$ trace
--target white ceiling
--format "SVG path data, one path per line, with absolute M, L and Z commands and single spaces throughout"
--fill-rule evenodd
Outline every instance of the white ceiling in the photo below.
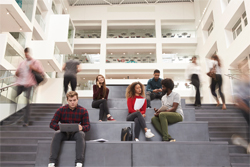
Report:
M 192 2 L 195 0 L 68 0 L 69 4 L 72 6 L 77 6 L 94 5 L 114 5 L 131 4 L 148 4 L 163 3 L 167 3 L 184 2 Z

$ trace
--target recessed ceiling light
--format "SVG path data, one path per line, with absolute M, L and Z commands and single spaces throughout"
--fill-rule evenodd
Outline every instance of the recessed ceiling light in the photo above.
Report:
M 198 21 L 201 22 L 201 20 Z
M 86 52 L 85 55 L 87 54 Z
M 111 55 L 113 54 L 112 52 Z
M 139 54 L 138 52 L 137 54 Z
M 85 79 L 84 77 L 83 79 Z
M 126 54 L 124 53 L 123 53 L 124 55 Z
M 21 26 L 20 29 L 21 30 L 22 30 Z
M 152 54 L 151 52 L 150 54 Z
M 49 62 L 48 65 L 50 65 Z
M 64 9 L 67 10 L 67 8 Z
M 6 13 L 9 15 L 9 12 Z

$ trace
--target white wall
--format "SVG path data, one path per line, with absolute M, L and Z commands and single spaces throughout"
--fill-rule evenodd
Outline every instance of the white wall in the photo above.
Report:
M 197 27 L 198 25 L 197 33 L 197 37 L 198 43 L 196 53 L 200 56 L 203 74 L 204 76 L 208 69 L 206 62 L 206 57 L 210 57 L 213 52 L 214 54 L 216 44 L 218 53 L 222 63 L 223 81 L 223 88 L 225 95 L 226 99 L 226 103 L 233 103 L 231 82 L 229 78 L 224 75 L 230 73 L 229 69 L 233 68 L 231 65 L 234 61 L 238 59 L 241 54 L 246 48 L 250 46 L 250 38 L 248 38 L 250 35 L 250 26 L 245 27 L 239 36 L 234 41 L 230 41 L 228 36 L 232 36 L 232 32 L 226 28 L 231 19 L 236 15 L 236 11 L 242 3 L 244 3 L 248 18 L 248 23 L 250 18 L 250 0 L 233 0 L 227 5 L 224 0 L 211 0 L 204 14 L 200 23 L 196 19 Z M 210 84 L 210 80 L 209 76 L 204 78 L 203 87 L 206 88 L 201 90 L 204 96 L 203 102 L 208 103 L 215 101 L 210 92 L 209 86 Z M 214 23 L 214 29 L 210 35 L 206 40 L 203 34 L 208 32 L 202 30 L 211 12 L 213 13 Z M 199 1 L 195 1 L 195 7 Z M 196 15 L 198 15 L 197 12 L 196 10 Z
M 63 87 L 63 78 L 49 78 L 45 84 L 38 87 L 36 91 L 37 96 L 33 103 L 62 103 Z

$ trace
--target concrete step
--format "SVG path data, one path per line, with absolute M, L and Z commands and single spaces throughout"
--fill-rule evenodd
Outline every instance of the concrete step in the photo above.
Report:
M 40 112 L 36 112 L 32 111 L 30 115 L 30 121 L 48 121 L 52 119 L 54 115 L 55 111 L 51 112 L 44 112 L 46 113 Z M 128 109 L 110 109 L 110 114 L 118 121 L 126 121 L 126 118 L 128 114 Z M 195 121 L 195 113 L 194 109 L 184 109 L 184 121 Z M 88 109 L 89 117 L 90 121 L 98 121 L 99 119 L 99 109 Z M 151 122 L 151 118 L 154 116 L 155 111 L 152 109 L 147 109 L 146 114 L 146 119 L 145 117 L 146 122 Z M 16 120 L 21 117 L 23 113 L 22 113 L 17 114 L 17 115 L 9 117 L 6 121 L 11 121 Z M 104 116 L 104 120 L 107 120 L 107 118 L 108 117 Z
M 224 131 L 219 132 L 209 131 L 209 136 L 212 137 L 220 137 L 218 138 L 222 137 L 223 138 L 224 137 L 229 138 L 234 134 L 240 135 L 241 136 L 245 138 L 250 134 L 248 133 L 239 131 L 235 131 L 223 132 Z
M 0 157 L 1 161 L 35 161 L 36 157 L 36 152 L 0 152 Z
M 228 142 L 228 144 L 232 145 L 233 144 L 231 140 L 231 136 L 230 138 L 226 137 L 210 137 L 210 141 L 217 142 Z M 246 140 L 247 140 L 247 138 L 243 138 Z
M 34 167 L 35 163 L 35 161 L 0 161 L 0 166 L 3 167 Z
M 214 117 L 199 117 L 195 119 L 198 121 L 210 121 L 208 122 L 213 121 L 239 121 L 246 122 L 245 118 L 243 117 L 218 117 L 212 116 Z
M 47 120 L 49 121 L 29 121 L 29 124 L 30 126 L 35 125 L 40 125 L 49 126 L 51 120 Z M 14 122 L 10 121 L 3 121 L 3 125 L 9 125 Z M 23 121 L 21 120 L 17 122 L 16 125 L 18 125 L 22 127 L 23 123 Z
M 209 131 L 225 131 L 223 132 L 232 131 L 239 131 L 248 132 L 249 130 L 248 126 L 209 126 Z
M 0 126 L 0 131 L 4 132 L 7 131 L 33 131 L 37 130 L 42 131 L 55 131 L 49 127 L 49 123 L 47 126 L 41 125 L 24 127 L 16 125 L 4 126 Z
M 201 122 L 195 121 L 193 122 L 180 122 L 175 124 L 169 125 L 169 126 L 168 130 L 170 135 L 178 141 L 209 141 L 208 129 L 208 125 L 207 122 Z M 154 133 L 155 136 L 154 137 L 149 139 L 145 138 L 145 132 L 142 130 L 139 136 L 139 140 L 142 141 L 162 141 L 162 135 L 159 133 L 158 132 L 151 123 L 146 123 L 148 129 L 151 129 L 152 133 Z
M 231 166 L 234 167 L 249 167 L 250 165 L 249 163 L 231 163 Z
M 14 144 L 12 143 L 19 144 L 37 144 L 38 140 L 52 140 L 52 137 L 17 137 L 19 138 L 15 137 L 0 137 L 0 143 L 3 144 Z
M 137 167 L 146 166 L 155 166 L 162 167 L 167 165 L 168 166 L 178 167 L 183 166 L 190 166 L 194 167 L 203 166 L 230 166 L 227 143 L 223 142 L 177 142 L 173 143 L 165 142 L 110 142 L 101 143 L 91 142 L 86 142 L 86 153 L 85 158 L 86 160 L 84 164 L 85 167 L 100 166 L 104 166 L 129 167 L 133 166 Z M 62 143 L 61 154 L 59 160 L 59 166 L 62 167 L 71 166 L 75 159 L 75 142 L 67 141 Z M 36 167 L 44 166 L 48 163 L 49 151 L 51 141 L 38 141 L 38 149 L 36 163 Z M 153 155 L 152 150 L 157 150 Z M 190 154 L 190 150 L 192 150 L 192 154 Z M 175 153 L 172 151 L 175 150 Z M 179 158 L 184 157 L 186 158 Z
M 36 152 L 37 150 L 37 144 L 5 144 L 1 143 L 0 146 L 1 153 L 2 152 Z
M 228 146 L 229 148 L 229 153 L 237 153 L 246 154 L 246 149 L 243 147 L 234 145 L 230 145 Z
M 210 114 L 208 113 L 215 114 L 229 114 L 227 113 L 234 114 L 241 114 L 241 111 L 237 109 L 232 109 L 222 110 L 218 109 L 220 110 L 216 109 L 218 110 L 212 109 L 213 110 L 209 109 L 203 109 L 201 110 L 197 109 L 195 110 L 196 114 L 200 114 L 205 113 Z
M 233 153 L 235 154 L 230 153 L 230 162 L 233 163 L 248 163 L 250 166 L 250 155 L 246 154 L 241 154 Z
M 245 121 L 229 121 L 226 120 L 222 121 L 210 121 L 208 122 L 209 126 L 248 126 L 247 122 Z
M 240 113 L 197 113 L 195 114 L 196 118 L 205 117 L 243 117 L 242 114 L 243 113 L 238 112 Z
M 127 102 L 126 98 L 118 98 L 114 99 L 108 99 L 108 104 L 109 108 L 128 109 L 127 108 Z M 87 109 L 91 109 L 92 107 L 92 103 L 93 99 L 79 99 L 78 104 L 82 106 Z M 157 100 L 152 100 L 151 103 L 151 107 L 154 108 L 160 108 L 161 106 L 162 105 L 160 100 L 156 99 Z M 182 108 L 186 108 L 185 105 L 185 99 L 181 99 L 181 102 Z

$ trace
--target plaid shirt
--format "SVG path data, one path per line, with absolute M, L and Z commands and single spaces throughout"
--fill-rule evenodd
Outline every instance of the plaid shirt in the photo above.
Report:
M 74 110 L 72 110 L 70 109 L 68 104 L 64 106 L 63 106 L 58 109 L 57 110 L 52 119 L 50 124 L 50 128 L 54 129 L 55 130 L 59 130 L 59 126 L 58 124 L 59 120 L 61 123 L 81 123 L 82 129 L 83 127 L 82 131 L 86 132 L 90 130 L 90 124 L 89 120 L 88 111 L 84 108 L 78 105 L 77 106 Z

